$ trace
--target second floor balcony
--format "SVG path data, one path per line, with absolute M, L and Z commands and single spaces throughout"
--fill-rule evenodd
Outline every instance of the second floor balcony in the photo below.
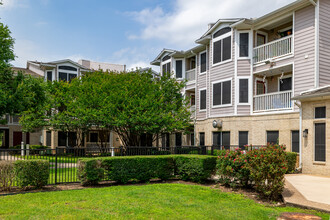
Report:
M 187 70 L 186 73 L 186 79 L 188 82 L 186 83 L 194 83 L 195 81 L 195 77 L 196 69 L 189 69 L 191 70 Z
M 269 60 L 274 59 L 280 58 L 286 56 L 291 55 L 293 51 L 292 36 L 293 35 L 290 35 L 279 39 L 259 46 L 254 48 L 253 51 L 254 64 L 257 64 L 262 63 Z
M 292 90 L 288 91 L 277 92 L 254 96 L 253 100 L 254 106 L 254 112 L 277 111 L 275 110 L 288 110 L 292 109 L 292 103 L 291 99 L 292 95 Z

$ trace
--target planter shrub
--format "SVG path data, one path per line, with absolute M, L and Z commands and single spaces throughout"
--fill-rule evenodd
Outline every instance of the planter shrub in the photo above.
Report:
M 297 156 L 298 154 L 294 152 L 286 152 L 286 156 L 287 166 L 288 170 L 287 168 L 287 173 L 294 173 L 296 168 L 297 158 Z
M 106 170 L 107 176 L 110 180 L 116 181 L 120 183 L 126 183 L 131 180 L 135 180 L 145 182 L 151 179 L 155 178 L 159 178 L 163 180 L 167 180 L 173 176 L 174 165 L 172 157 L 167 156 L 130 156 L 126 157 L 119 157 L 101 158 L 102 166 Z
M 77 173 L 77 177 L 79 181 L 80 181 L 82 185 L 95 185 L 99 183 L 104 177 L 105 170 L 101 167 L 101 161 L 97 159 L 79 159 L 78 162 Z
M 32 186 L 38 188 L 40 188 L 46 185 L 48 181 L 49 175 L 49 162 L 45 160 L 18 160 L 20 161 L 15 161 L 14 166 L 14 170 L 16 179 L 19 186 L 22 187 Z
M 13 162 L 11 161 L 0 161 L 0 191 L 10 191 L 15 179 L 14 166 Z
M 246 164 L 247 160 L 245 152 L 239 149 L 234 150 L 236 151 L 229 151 L 229 150 L 222 152 L 221 153 L 218 157 L 217 164 L 217 173 L 219 177 L 219 182 L 226 185 L 234 188 L 239 187 L 247 187 L 250 181 L 250 173 L 249 169 L 246 168 Z
M 179 176 L 180 179 L 185 180 L 190 180 L 194 182 L 203 182 L 209 178 L 211 177 L 211 175 L 215 173 L 216 163 L 217 157 L 213 156 L 193 155 L 175 155 L 171 157 L 175 158 L 174 159 L 175 165 L 175 174 Z
M 284 176 L 287 170 L 287 165 L 285 147 L 280 145 L 270 145 L 266 147 L 258 150 L 247 151 L 247 159 L 246 168 L 249 169 L 251 177 L 254 182 L 255 189 L 259 192 L 265 197 L 269 199 L 278 199 L 282 192 L 284 187 Z

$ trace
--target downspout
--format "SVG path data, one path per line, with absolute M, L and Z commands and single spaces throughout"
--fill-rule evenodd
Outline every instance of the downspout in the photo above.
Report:
M 299 104 L 296 100 L 295 103 L 295 104 L 299 109 L 299 165 L 298 169 L 301 169 L 302 167 L 302 107 L 300 102 Z

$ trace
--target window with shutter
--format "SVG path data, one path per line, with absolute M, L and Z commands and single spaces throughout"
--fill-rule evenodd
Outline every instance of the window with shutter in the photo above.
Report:
M 176 78 L 182 78 L 182 68 L 183 64 L 182 66 L 182 60 L 177 60 L 176 63 Z
M 249 101 L 249 90 L 248 81 L 250 80 L 246 79 L 239 79 L 239 103 L 248 103 Z
M 201 54 L 200 57 L 200 63 L 201 61 L 200 68 L 200 73 L 202 73 L 206 72 L 207 68 L 206 64 L 207 66 L 206 56 L 206 52 L 205 52 Z
M 248 57 L 249 55 L 249 33 L 240 33 L 239 38 L 239 57 Z
M 206 90 L 201 90 L 200 93 L 200 110 L 205 110 L 206 108 Z

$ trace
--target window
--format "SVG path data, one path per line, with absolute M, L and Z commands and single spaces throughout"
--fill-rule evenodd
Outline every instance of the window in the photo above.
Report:
M 239 79 L 239 103 L 248 103 L 249 101 L 249 88 L 248 84 L 249 80 L 247 79 Z
M 176 133 L 175 136 L 175 146 L 182 146 L 182 133 Z
M 183 67 L 182 62 L 183 64 L 182 60 L 177 60 L 176 63 L 176 78 L 182 78 L 182 69 Z
M 287 77 L 289 78 L 280 79 L 279 82 L 279 91 L 288 91 L 292 90 L 292 77 Z
M 200 139 L 199 137 L 200 145 L 201 146 L 205 146 L 205 133 L 204 132 L 200 132 L 199 135 Z
M 202 53 L 200 55 L 200 73 L 202 73 L 206 72 L 207 68 L 206 64 L 207 66 L 206 56 L 206 52 Z
M 239 146 L 241 149 L 245 149 L 245 146 L 248 145 L 248 131 L 239 131 Z
M 190 136 L 190 142 L 191 146 L 194 146 L 195 144 L 194 133 L 191 133 Z
M 258 32 L 257 37 L 257 46 L 259 46 L 265 44 L 266 44 L 266 35 L 260 34 Z
M 167 55 L 165 56 L 164 56 L 162 60 L 163 62 L 169 60 L 171 57 Z
M 59 66 L 59 69 L 63 70 L 76 71 L 77 71 L 77 68 L 69 66 Z
M 191 95 L 190 97 L 191 103 L 190 102 L 191 106 L 195 106 L 195 95 Z
M 206 108 L 206 90 L 201 90 L 200 93 L 200 110 L 205 110 Z
M 59 131 L 58 134 L 58 146 L 67 146 L 67 134 L 68 133 L 64 132 Z
M 231 41 L 231 29 L 229 28 L 225 28 L 220 30 L 213 35 L 213 64 L 215 64 L 223 62 L 231 59 L 231 52 L 232 48 Z
M 52 81 L 52 71 L 47 71 L 47 79 L 48 81 Z
M 222 146 L 226 149 L 230 149 L 230 132 L 213 132 L 213 145 L 216 146 Z
M 260 95 L 265 94 L 266 90 L 266 83 L 262 81 L 258 80 L 256 82 L 256 95 Z
M 163 133 L 162 136 L 162 147 L 165 148 L 166 147 L 170 147 L 170 137 L 169 133 Z
M 267 143 L 272 144 L 278 144 L 279 142 L 279 131 L 267 131 Z
M 12 122 L 12 123 L 17 124 L 19 123 L 20 117 L 20 116 L 15 115 L 14 117 L 13 115 Z
M 315 161 L 319 161 L 324 162 L 326 161 L 326 154 L 325 156 L 326 150 L 326 137 L 325 123 L 316 123 L 315 126 Z
M 240 33 L 239 36 L 239 57 L 249 57 L 249 33 Z
M 145 134 L 145 133 L 141 135 L 140 138 L 140 144 L 141 142 L 140 146 L 151 147 L 153 146 L 153 136 L 150 134 Z
M 51 146 L 51 140 L 52 134 L 51 136 L 51 131 L 47 131 L 46 134 L 46 144 L 47 146 Z
M 229 104 L 231 104 L 231 80 L 230 80 L 228 81 L 227 81 L 216 83 L 213 84 L 213 106 L 219 106 Z
M 316 107 L 315 110 L 315 119 L 319 119 L 326 118 L 326 107 Z
M 94 143 L 98 142 L 98 133 L 94 132 L 92 133 L 90 133 L 90 142 Z
M 163 74 L 167 73 L 171 73 L 171 63 L 169 62 L 167 63 L 162 65 L 162 70 Z
M 66 81 L 67 83 L 67 81 L 71 82 L 71 80 L 77 77 L 77 74 L 73 74 L 69 73 L 59 72 L 59 79 L 62 81 Z
M 299 135 L 299 131 L 292 131 L 292 136 L 291 134 L 292 139 L 291 150 L 293 152 L 299 153 L 299 141 L 300 143 L 299 139 L 300 141 Z

